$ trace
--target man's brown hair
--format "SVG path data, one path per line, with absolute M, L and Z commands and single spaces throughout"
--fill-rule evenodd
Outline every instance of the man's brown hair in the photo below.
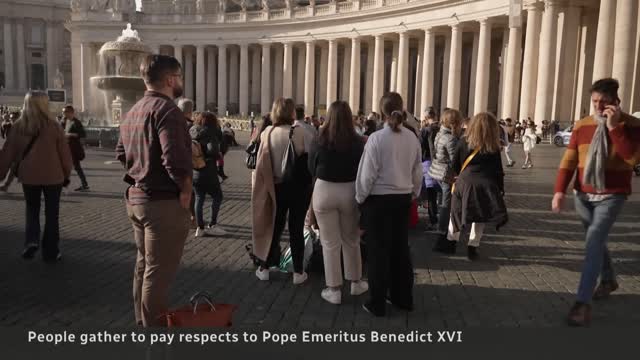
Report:
M 181 66 L 177 59 L 171 56 L 155 54 L 151 55 L 148 55 L 143 61 L 140 67 L 140 72 L 141 76 L 147 84 L 159 86 L 160 84 L 167 76 L 179 73 L 181 74 Z

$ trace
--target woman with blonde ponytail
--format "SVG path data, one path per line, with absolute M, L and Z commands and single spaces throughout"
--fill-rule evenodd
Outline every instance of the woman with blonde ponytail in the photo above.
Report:
M 61 254 L 59 248 L 59 204 L 62 187 L 68 183 L 72 165 L 71 153 L 63 129 L 50 113 L 48 107 L 48 97 L 46 93 L 37 91 L 26 93 L 22 115 L 16 123 L 2 150 L 0 157 L 0 178 L 4 178 L 9 168 L 13 169 L 22 184 L 26 203 L 26 234 L 25 249 L 22 256 L 26 259 L 32 259 L 40 246 L 40 213 L 41 197 L 44 193 L 45 205 L 45 226 L 42 241 L 43 250 L 42 255 L 43 261 L 54 262 L 61 259 Z
M 413 270 L 408 243 L 408 232 L 409 214 L 412 198 L 416 198 L 420 194 L 422 179 L 421 146 L 415 134 L 403 126 L 405 116 L 402 97 L 396 93 L 386 93 L 380 101 L 380 108 L 385 123 L 383 129 L 371 134 L 366 144 L 359 166 L 356 181 L 356 200 L 360 206 L 368 251 L 368 267 L 370 300 L 362 306 L 368 312 L 376 316 L 384 316 L 386 312 L 386 300 L 401 309 L 408 311 L 413 310 Z

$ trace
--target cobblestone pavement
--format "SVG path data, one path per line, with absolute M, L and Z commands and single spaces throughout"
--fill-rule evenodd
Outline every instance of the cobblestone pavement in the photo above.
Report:
M 229 236 L 194 239 L 192 232 L 186 245 L 181 268 L 171 292 L 171 304 L 184 304 L 195 291 L 206 290 L 215 295 L 215 301 L 239 304 L 234 325 L 242 327 L 373 328 L 429 327 L 433 328 L 490 327 L 533 327 L 564 326 L 563 319 L 574 298 L 583 256 L 583 231 L 569 200 L 564 214 L 551 214 L 550 207 L 555 170 L 563 150 L 547 144 L 537 147 L 533 156 L 535 167 L 530 170 L 519 169 L 523 159 L 521 147 L 515 146 L 516 167 L 507 170 L 506 187 L 510 223 L 498 233 L 490 231 L 481 242 L 482 261 L 468 262 L 464 244 L 458 246 L 458 255 L 448 257 L 430 252 L 434 235 L 423 231 L 423 224 L 411 232 L 411 246 L 416 275 L 415 296 L 416 309 L 412 314 L 390 309 L 386 318 L 374 319 L 360 308 L 366 296 L 350 297 L 346 286 L 341 307 L 326 303 L 319 295 L 324 283 L 323 274 L 313 273 L 305 286 L 293 287 L 289 274 L 276 274 L 271 282 L 259 282 L 244 247 L 251 239 L 250 200 L 250 173 L 243 166 L 243 149 L 232 150 L 226 161 L 229 180 L 223 184 L 224 198 L 220 221 Z M 135 252 L 131 228 L 126 217 L 123 196 L 122 170 L 109 151 L 91 150 L 84 164 L 92 192 L 64 194 L 61 206 L 61 247 L 64 257 L 62 263 L 47 265 L 37 259 L 25 261 L 20 257 L 24 235 L 24 204 L 19 184 L 13 184 L 9 194 L 0 194 L 0 326 L 132 326 L 134 322 L 132 307 L 132 280 Z M 640 197 L 634 194 L 629 200 L 612 232 L 610 245 L 621 287 L 611 298 L 594 306 L 594 326 L 624 326 L 640 322 Z M 74 172 L 70 189 L 79 184 Z M 640 190 L 640 178 L 634 178 L 634 187 Z

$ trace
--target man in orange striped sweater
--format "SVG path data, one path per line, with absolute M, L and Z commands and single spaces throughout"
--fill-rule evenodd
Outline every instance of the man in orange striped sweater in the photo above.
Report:
M 591 98 L 595 114 L 578 121 L 574 126 L 570 142 L 559 167 L 552 204 L 552 210 L 557 213 L 561 211 L 565 196 L 565 192 L 577 169 L 577 175 L 574 182 L 575 208 L 586 230 L 586 253 L 577 295 L 577 300 L 568 314 L 568 324 L 572 326 L 588 326 L 591 318 L 591 301 L 605 298 L 618 288 L 607 245 L 608 234 L 631 191 L 631 180 L 633 168 L 640 158 L 640 120 L 620 111 L 618 92 L 619 85 L 616 79 L 607 78 L 596 81 L 591 87 Z M 599 287 L 595 289 L 599 274 L 602 278 Z

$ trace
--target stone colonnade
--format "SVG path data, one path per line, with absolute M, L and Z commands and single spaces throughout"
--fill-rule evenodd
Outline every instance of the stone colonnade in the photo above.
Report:
M 510 25 L 506 15 L 419 29 L 400 29 L 396 32 L 336 38 L 321 38 L 314 36 L 304 41 L 268 41 L 264 39 L 241 43 L 215 42 L 204 44 L 164 43 L 150 44 L 155 52 L 176 56 L 185 70 L 185 95 L 194 98 L 198 110 L 215 109 L 220 114 L 258 115 L 269 112 L 274 99 L 281 96 L 291 97 L 309 113 L 324 113 L 328 104 L 335 100 L 348 101 L 354 111 L 379 112 L 378 103 L 383 92 L 396 91 L 403 96 L 408 111 L 419 115 L 430 105 L 440 110 L 446 107 L 459 109 L 467 116 L 484 110 L 493 112 L 500 118 L 525 119 L 530 117 L 540 124 L 543 120 L 558 120 L 566 122 L 582 117 L 590 111 L 588 88 L 594 79 L 612 75 L 621 81 L 620 95 L 623 109 L 629 111 L 640 109 L 640 87 L 634 79 L 640 72 L 638 60 L 638 0 L 608 0 L 591 7 L 552 0 L 525 5 L 526 23 Z

